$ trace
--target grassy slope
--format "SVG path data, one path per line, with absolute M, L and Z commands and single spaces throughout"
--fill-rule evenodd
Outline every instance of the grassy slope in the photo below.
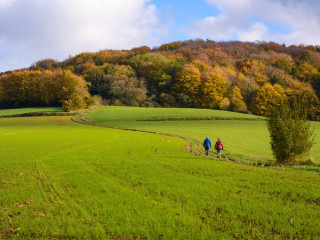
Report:
M 29 113 L 33 112 L 48 113 L 63 112 L 61 107 L 41 107 L 37 108 L 26 108 L 8 109 L 0 109 L 0 115 L 11 115 L 18 114 Z
M 112 122 L 116 122 L 136 120 L 155 119 L 159 119 L 169 117 L 224 117 L 239 117 L 256 119 L 257 118 L 261 118 L 260 116 L 250 115 L 233 112 L 205 109 L 178 108 L 153 108 L 131 107 L 111 106 L 109 107 L 103 107 L 96 110 L 90 113 L 90 116 L 92 116 L 96 122 L 105 122 L 106 120 Z
M 116 126 L 120 127 L 160 132 L 174 134 L 192 139 L 200 146 L 204 138 L 208 135 L 214 141 L 219 137 L 223 140 L 225 148 L 224 155 L 232 157 L 260 159 L 261 158 L 269 160 L 273 159 L 269 141 L 269 135 L 265 121 L 229 120 L 225 121 L 219 120 L 204 121 L 206 120 L 192 121 L 136 121 L 142 119 L 148 119 L 166 117 L 189 117 L 200 116 L 204 117 L 208 116 L 229 117 L 257 118 L 257 116 L 236 113 L 223 111 L 196 109 L 164 109 L 117 107 L 105 107 L 89 113 L 88 118 L 96 123 L 108 126 Z M 312 125 L 315 130 L 317 143 L 312 149 L 311 154 L 317 163 L 320 163 L 320 153 L 318 150 L 320 142 L 320 122 L 313 122 Z
M 40 117 L 29 118 L 0 119 L 0 184 L 0 238 L 13 235 L 17 238 L 86 238 L 119 238 L 123 239 L 144 238 L 152 239 L 159 238 L 167 239 L 266 238 L 316 238 L 320 233 L 319 175 L 305 174 L 239 165 L 233 163 L 214 161 L 188 154 L 185 149 L 185 142 L 179 139 L 159 135 L 126 131 L 75 124 L 67 117 Z

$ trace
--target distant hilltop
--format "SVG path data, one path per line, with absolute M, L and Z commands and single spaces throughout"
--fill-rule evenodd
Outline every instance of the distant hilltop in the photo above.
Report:
M 67 111 L 88 107 L 98 102 L 103 104 L 154 107 L 188 107 L 218 109 L 241 112 L 252 113 L 263 116 L 268 115 L 268 106 L 276 104 L 283 100 L 299 99 L 307 105 L 309 119 L 320 120 L 320 46 L 304 45 L 295 45 L 287 46 L 273 42 L 242 42 L 236 41 L 220 42 L 200 40 L 179 41 L 165 44 L 152 49 L 146 46 L 125 50 L 105 50 L 97 52 L 82 53 L 61 62 L 50 59 L 41 60 L 35 63 L 30 68 L 0 74 L 0 108 L 40 106 L 62 106 Z

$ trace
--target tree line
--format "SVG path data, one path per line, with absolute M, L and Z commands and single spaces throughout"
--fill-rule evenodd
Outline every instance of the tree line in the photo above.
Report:
M 128 50 L 105 50 L 93 53 L 83 53 L 59 62 L 49 59 L 41 60 L 35 63 L 30 68 L 0 74 L 0 107 L 51 106 L 62 106 L 67 111 L 87 107 L 93 104 L 93 96 L 98 96 L 105 104 L 154 107 L 190 107 L 220 109 L 233 111 L 253 113 L 258 115 L 267 116 L 271 113 L 269 106 L 278 104 L 284 101 L 293 101 L 298 99 L 306 105 L 308 118 L 314 120 L 320 120 L 320 46 L 293 45 L 289 46 L 272 42 L 217 42 L 209 40 L 190 40 L 164 44 L 158 47 L 151 49 L 145 46 Z

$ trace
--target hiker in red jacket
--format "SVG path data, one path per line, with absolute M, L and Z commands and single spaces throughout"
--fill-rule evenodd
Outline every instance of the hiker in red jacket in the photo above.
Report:
M 223 144 L 221 140 L 220 139 L 219 137 L 218 140 L 215 145 L 215 149 L 217 150 L 217 157 L 220 158 L 221 154 L 221 150 L 223 150 Z

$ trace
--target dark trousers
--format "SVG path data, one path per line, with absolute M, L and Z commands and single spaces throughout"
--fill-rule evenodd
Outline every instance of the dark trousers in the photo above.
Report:
M 207 156 L 209 155 L 209 147 L 205 147 L 205 151 Z

